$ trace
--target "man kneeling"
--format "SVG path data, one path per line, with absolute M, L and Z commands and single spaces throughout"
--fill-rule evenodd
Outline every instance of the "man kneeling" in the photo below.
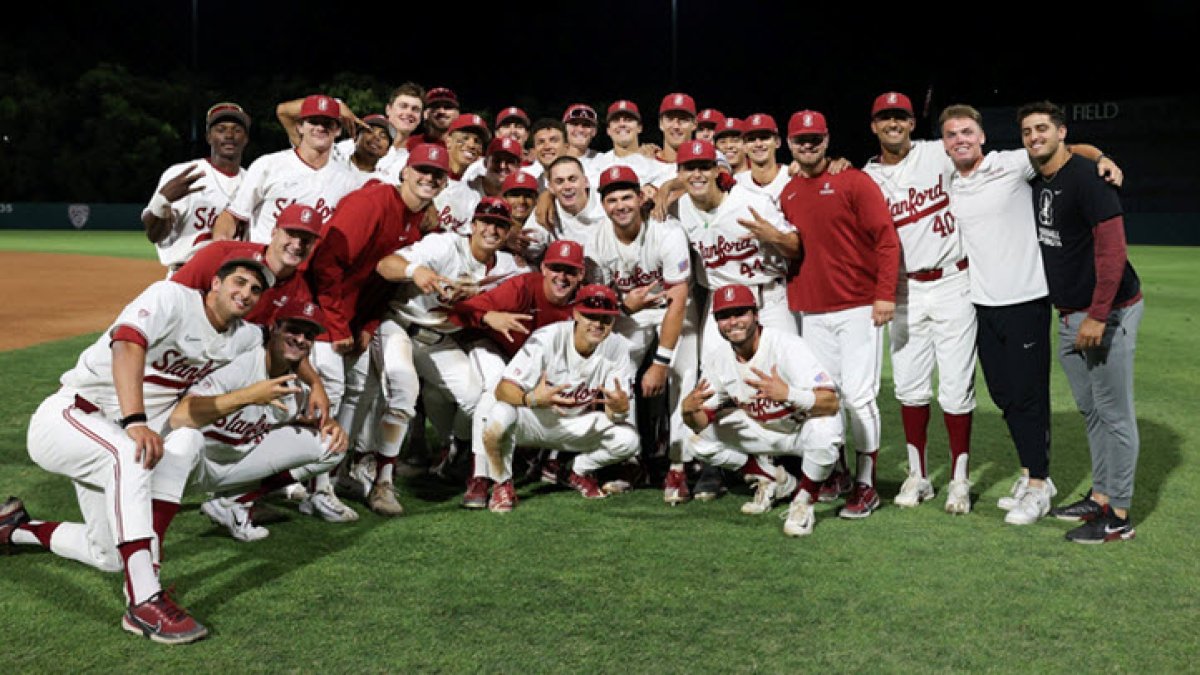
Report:
M 483 415 L 483 445 L 494 487 L 487 507 L 494 512 L 510 512 L 517 502 L 512 477 L 512 457 L 514 445 L 577 452 L 568 482 L 587 499 L 606 498 L 592 473 L 599 468 L 624 461 L 637 453 L 641 443 L 633 426 L 630 394 L 635 374 L 628 341 L 611 331 L 620 309 L 614 290 L 596 283 L 582 288 L 577 293 L 572 320 L 550 324 L 534 332 L 507 366 L 495 391 L 496 402 L 487 410 L 477 409 L 476 415 Z
M 734 283 L 716 290 L 711 305 L 719 332 L 726 343 L 707 351 L 701 370 L 702 379 L 681 404 L 684 420 L 695 433 L 689 440 L 695 457 L 716 466 L 740 471 L 748 482 L 756 483 L 756 498 L 742 507 L 745 514 L 767 513 L 777 499 L 793 497 L 784 527 L 785 534 L 798 537 L 812 533 L 814 518 L 811 506 L 822 482 L 831 472 L 844 436 L 834 384 L 801 337 L 759 325 L 756 297 L 748 287 Z M 760 465 L 755 456 L 781 454 L 802 456 L 802 475 L 798 481 L 781 466 L 769 470 Z

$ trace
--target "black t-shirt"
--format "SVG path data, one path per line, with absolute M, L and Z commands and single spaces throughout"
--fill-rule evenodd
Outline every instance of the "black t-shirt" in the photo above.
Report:
M 1056 174 L 1048 179 L 1040 174 L 1031 181 L 1033 204 L 1051 303 L 1058 307 L 1078 310 L 1090 307 L 1096 282 L 1093 228 L 1101 222 L 1123 214 L 1117 190 L 1098 175 L 1096 162 L 1073 154 Z M 1138 295 L 1140 283 L 1132 265 L 1126 260 L 1121 282 L 1112 306 L 1118 306 Z

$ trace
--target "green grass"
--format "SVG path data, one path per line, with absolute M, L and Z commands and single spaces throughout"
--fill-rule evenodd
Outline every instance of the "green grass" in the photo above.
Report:
M 408 516 L 387 522 L 365 511 L 358 523 L 333 526 L 290 512 L 264 542 L 236 543 L 198 514 L 198 496 L 190 496 L 168 535 L 164 580 L 178 587 L 181 602 L 215 631 L 209 640 L 182 649 L 157 646 L 121 632 L 119 578 L 43 553 L 26 553 L 0 561 L 0 648 L 10 671 L 149 670 L 165 671 L 516 672 L 1111 671 L 1175 672 L 1194 670 L 1200 610 L 1195 514 L 1200 511 L 1200 465 L 1192 448 L 1200 434 L 1194 403 L 1200 398 L 1200 370 L 1193 360 L 1196 249 L 1136 248 L 1131 255 L 1144 281 L 1147 309 L 1139 346 L 1137 388 L 1142 445 L 1134 509 L 1139 538 L 1129 543 L 1085 548 L 1061 540 L 1069 524 L 1050 520 L 1026 528 L 1004 526 L 995 502 L 1016 476 L 1016 453 L 981 381 L 973 444 L 974 514 L 955 518 L 941 512 L 941 498 L 912 511 L 887 506 L 863 522 L 840 521 L 829 506 L 819 507 L 815 535 L 798 541 L 783 537 L 779 518 L 740 515 L 743 493 L 669 509 L 653 489 L 592 503 L 570 493 L 526 485 L 516 512 L 503 517 L 458 509 L 459 488 L 422 480 L 401 485 Z M 68 481 L 33 466 L 24 449 L 27 418 L 91 339 L 87 336 L 0 354 L 0 372 L 9 389 L 0 399 L 0 491 L 22 496 L 37 517 L 77 517 Z M 1082 423 L 1056 364 L 1053 377 L 1054 475 L 1064 500 L 1087 487 L 1089 466 Z M 880 492 L 892 497 L 905 473 L 899 416 L 886 376 L 880 400 L 885 418 Z M 940 491 L 948 480 L 945 435 L 934 417 L 930 466 Z
M 122 257 L 154 260 L 158 258 L 155 248 L 140 231 L 95 231 L 91 232 L 65 231 L 0 230 L 0 251 L 41 252 Z

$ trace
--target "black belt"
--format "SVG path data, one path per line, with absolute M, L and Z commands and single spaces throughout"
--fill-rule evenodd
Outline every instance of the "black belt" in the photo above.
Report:
M 425 345 L 430 346 L 436 345 L 443 341 L 448 334 L 413 323 L 408 325 L 405 329 L 406 333 L 413 339 Z

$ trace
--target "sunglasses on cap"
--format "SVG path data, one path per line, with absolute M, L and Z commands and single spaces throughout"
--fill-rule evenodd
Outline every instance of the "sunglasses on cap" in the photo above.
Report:
M 499 204 L 485 204 L 479 206 L 476 211 L 474 217 L 478 219 L 487 221 L 499 226 L 510 227 L 511 223 L 510 214 L 512 211 Z
M 589 297 L 584 299 L 579 303 L 582 307 L 581 311 L 586 312 L 587 309 L 606 311 L 615 311 L 619 309 L 617 305 L 607 298 L 601 297 Z
M 566 117 L 566 121 L 597 123 L 597 115 L 593 110 L 586 108 L 577 108 L 570 110 Z

